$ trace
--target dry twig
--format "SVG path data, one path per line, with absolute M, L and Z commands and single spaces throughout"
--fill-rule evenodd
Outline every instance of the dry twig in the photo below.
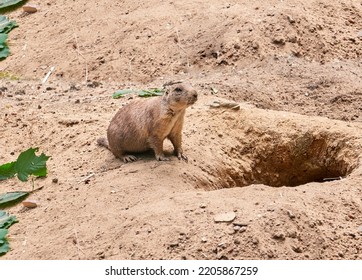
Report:
M 51 68 L 42 81 L 42 84 L 45 84 L 54 70 L 55 70 L 55 67 L 54 66 L 52 67 Z
M 179 32 L 177 28 L 176 29 L 177 41 L 176 43 L 177 45 L 180 49 L 181 50 L 184 52 L 186 59 L 187 63 L 187 67 L 190 67 L 189 59 L 187 53 L 183 47 L 182 47 L 180 43 L 181 41 L 180 42 Z
M 74 238 L 73 242 L 77 249 L 78 254 L 78 258 L 81 259 L 80 252 L 84 253 L 82 254 L 85 255 L 84 251 L 81 248 L 79 244 L 78 234 L 77 233 L 74 222 L 73 224 L 73 227 L 75 236 L 75 240 Z
M 84 182 L 88 180 L 96 174 L 92 173 L 90 174 L 79 181 L 78 183 L 80 183 Z
M 78 56 L 78 60 L 80 55 L 84 60 L 85 62 L 85 83 L 87 83 L 88 79 L 88 63 L 86 59 L 82 53 L 80 52 L 79 47 L 78 41 L 76 33 L 74 33 L 75 45 L 75 49 L 76 49 Z

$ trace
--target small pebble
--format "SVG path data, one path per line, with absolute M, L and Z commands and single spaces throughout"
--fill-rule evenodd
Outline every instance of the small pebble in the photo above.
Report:
M 177 242 L 173 242 L 169 244 L 170 249 L 171 248 L 178 247 L 179 245 L 179 243 Z
M 239 229 L 239 233 L 245 232 L 246 231 L 246 227 L 242 227 Z
M 289 210 L 288 209 L 287 213 L 290 219 L 294 219 L 295 217 L 294 213 Z
M 233 224 L 235 226 L 245 227 L 249 225 L 249 223 L 245 221 L 234 221 Z
M 241 227 L 237 225 L 233 227 L 234 231 L 238 231 L 242 228 Z
M 299 246 L 293 245 L 291 247 L 294 252 L 298 253 L 302 253 L 302 250 Z
M 229 212 L 225 213 L 221 213 L 214 216 L 214 220 L 216 223 L 221 222 L 232 222 L 236 217 L 236 216 L 235 212 Z
M 27 5 L 25 5 L 22 7 L 24 12 L 30 13 L 34 13 L 38 11 L 38 10 L 37 6 L 29 4 Z
M 276 37 L 272 39 L 272 43 L 279 45 L 284 45 L 285 43 L 285 39 L 281 37 Z
M 292 24 L 295 23 L 295 20 L 292 16 L 288 15 L 287 17 L 288 21 Z
M 273 234 L 272 237 L 274 239 L 281 240 L 285 240 L 285 236 L 284 233 L 280 232 L 277 232 Z
M 28 208 L 35 208 L 37 207 L 37 203 L 35 201 L 31 200 L 26 200 L 22 202 L 23 206 L 27 207 Z

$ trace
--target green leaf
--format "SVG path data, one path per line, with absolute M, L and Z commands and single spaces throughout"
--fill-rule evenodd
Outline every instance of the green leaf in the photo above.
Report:
M 7 17 L 2 15 L 0 15 L 0 60 L 2 60 L 9 56 L 10 53 L 9 48 L 6 42 L 8 38 L 7 32 L 8 33 L 13 29 L 18 26 L 16 22 L 14 21 L 9 21 Z M 5 2 L 0 0 L 0 10 L 1 8 L 2 2 Z
M 10 55 L 10 51 L 7 45 L 5 43 L 4 45 L 0 45 L 0 60 L 4 59 Z
M 0 229 L 0 255 L 2 255 L 8 252 L 10 248 L 9 249 L 9 244 L 6 238 L 5 238 L 8 232 L 8 230 L 6 229 Z
M 6 213 L 7 212 L 1 211 L 0 212 L 0 256 L 8 252 L 10 248 L 9 245 L 8 241 L 6 238 L 7 233 L 8 235 L 8 231 L 7 229 L 13 224 L 17 222 L 17 220 L 15 216 L 11 216 Z
M 15 216 L 11 216 L 6 213 L 7 212 L 1 211 L 0 212 L 0 256 L 8 252 L 10 248 L 9 245 L 8 240 L 7 242 L 6 235 L 8 234 L 8 230 L 7 229 L 13 224 L 17 222 L 17 220 Z
M 155 88 L 151 88 L 153 89 L 145 90 L 135 90 L 129 89 L 119 90 L 115 92 L 112 96 L 114 99 L 122 97 L 127 94 L 132 93 L 136 93 L 139 95 L 137 96 L 143 97 L 162 96 L 163 94 L 163 89 Z
M 24 181 L 22 182 L 27 181 L 29 175 L 33 175 L 39 177 L 45 177 L 47 174 L 46 162 L 49 158 L 49 156 L 46 156 L 43 152 L 40 156 L 36 156 L 35 153 L 39 149 L 37 148 L 29 148 L 29 149 L 21 153 L 18 158 L 15 164 L 15 169 L 17 173 L 19 180 Z
M 0 229 L 0 240 L 4 239 L 8 232 L 7 229 Z
M 11 162 L 0 166 L 0 180 L 3 180 L 14 177 L 16 174 L 15 166 L 15 162 Z
M 10 216 L 4 211 L 0 211 L 0 229 L 7 229 L 13 224 L 17 222 L 18 222 L 15 216 Z
M 8 33 L 13 29 L 17 27 L 18 27 L 16 21 L 9 21 L 7 17 L 2 15 L 0 15 L 0 33 Z
M 5 45 L 0 45 L 0 60 L 2 60 L 9 56 L 10 54 L 10 52 L 8 47 L 5 43 Z
M 8 37 L 8 35 L 4 33 L 0 33 L 0 60 L 1 60 L 7 57 L 10 53 L 9 49 L 7 45 L 6 41 Z
M 123 90 L 119 90 L 115 92 L 112 96 L 112 98 L 116 99 L 122 97 L 126 94 L 128 94 L 134 92 L 135 92 L 135 90 L 129 89 L 125 89 Z
M 46 156 L 43 152 L 40 156 L 36 156 L 35 153 L 39 148 L 29 148 L 29 149 L 21 153 L 18 158 L 15 162 L 11 162 L 0 166 L 0 180 L 4 180 L 12 177 L 16 174 L 21 181 L 27 181 L 29 175 L 33 175 L 39 177 L 45 177 L 47 174 L 46 162 L 49 158 L 49 156 Z
M 18 202 L 26 198 L 29 194 L 29 192 L 25 192 L 21 191 L 23 192 L 10 192 L 0 195 L 0 209 L 2 209 Z M 0 217 L 1 219 L 1 215 Z
M 4 8 L 18 4 L 24 0 L 0 0 L 0 9 L 3 8 Z
M 138 94 L 141 97 L 148 97 L 157 96 L 161 96 L 163 95 L 163 91 L 162 89 L 154 88 L 153 89 L 145 90 L 140 90 Z

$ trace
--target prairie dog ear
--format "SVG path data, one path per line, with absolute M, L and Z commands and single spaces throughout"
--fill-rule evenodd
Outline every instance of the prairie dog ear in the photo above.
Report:
M 169 96 L 168 95 L 170 92 L 170 88 L 166 87 L 164 87 L 165 90 L 163 95 L 165 96 Z

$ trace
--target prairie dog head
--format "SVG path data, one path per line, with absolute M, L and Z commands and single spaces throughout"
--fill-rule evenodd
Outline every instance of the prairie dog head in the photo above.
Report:
M 163 96 L 163 101 L 167 103 L 170 108 L 173 109 L 178 110 L 186 108 L 191 105 L 195 103 L 197 100 L 197 96 L 198 96 L 196 91 L 189 83 L 179 82 L 176 82 L 172 83 L 168 83 L 163 86 L 167 89 L 166 90 Z

